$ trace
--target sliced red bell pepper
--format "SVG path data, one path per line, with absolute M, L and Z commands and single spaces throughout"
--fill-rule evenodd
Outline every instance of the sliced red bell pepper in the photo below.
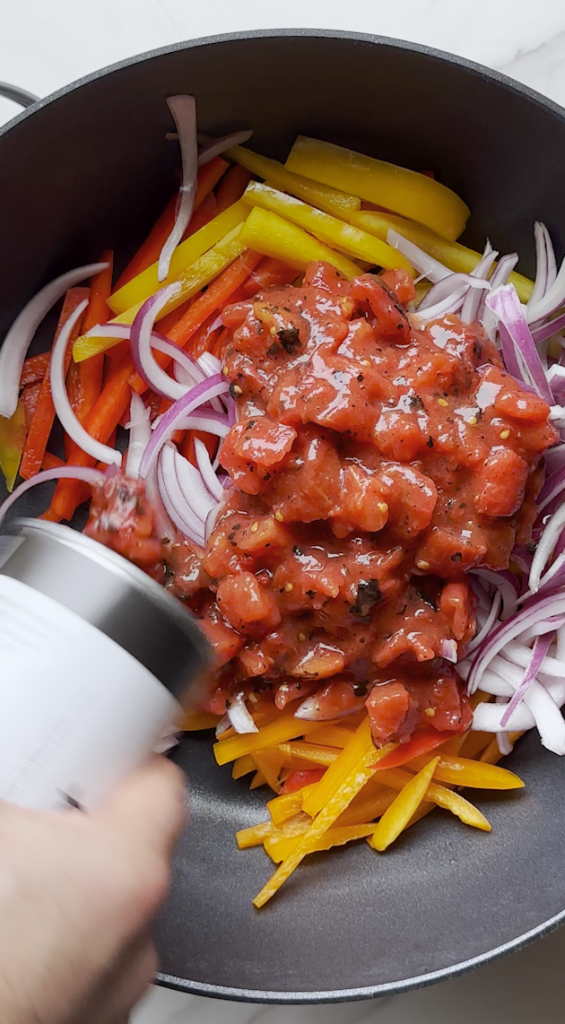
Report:
M 430 752 L 445 743 L 454 736 L 451 732 L 440 732 L 431 728 L 415 732 L 407 743 L 399 743 L 396 748 L 375 764 L 376 771 L 398 767 L 407 763 L 417 756 Z

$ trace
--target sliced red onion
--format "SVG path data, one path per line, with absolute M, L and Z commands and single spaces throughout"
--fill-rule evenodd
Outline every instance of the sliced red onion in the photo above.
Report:
M 205 444 L 197 437 L 194 441 L 194 446 L 197 465 L 205 485 L 213 498 L 221 502 L 224 497 L 224 489 L 213 469 L 209 454 Z
M 543 224 L 536 222 L 534 226 L 534 233 L 536 252 L 536 272 L 533 291 L 528 304 L 532 309 L 536 304 L 546 293 L 548 286 L 548 266 L 547 249 L 544 235 L 547 234 L 547 230 Z
M 36 485 L 61 479 L 72 479 L 84 482 L 94 487 L 103 485 L 106 478 L 103 472 L 95 468 L 74 466 L 65 466 L 40 472 L 30 479 L 25 481 L 18 485 L 7 499 L 0 506 L 0 525 L 11 507 L 23 494 Z
M 529 588 L 534 594 L 538 591 L 543 570 L 565 526 L 565 504 L 552 515 L 544 530 L 534 554 L 528 582 Z
M 471 730 L 497 733 L 502 732 L 501 720 L 504 713 L 504 706 L 485 702 L 481 702 L 474 710 Z M 535 717 L 528 707 L 522 703 L 513 713 L 506 727 L 508 731 L 522 732 L 532 728 L 536 725 Z
M 505 708 L 501 721 L 502 728 L 506 729 L 509 719 L 514 711 L 525 697 L 530 686 L 537 676 L 542 662 L 548 651 L 554 638 L 553 634 L 547 634 L 541 637 L 537 637 L 534 643 L 531 653 L 530 661 L 527 667 L 522 683 L 516 690 L 511 700 Z
M 226 415 L 211 411 L 207 409 L 200 409 L 198 413 L 187 416 L 179 423 L 178 429 L 206 431 L 223 439 L 229 431 L 229 426 Z
M 530 650 L 526 649 L 524 645 L 514 640 L 505 646 L 505 657 L 523 668 L 528 667 L 530 655 Z M 540 672 L 547 676 L 551 676 L 565 681 L 565 661 L 560 661 L 557 657 L 550 655 L 546 655 L 543 660 L 540 667 Z
M 441 263 L 430 256 L 395 230 L 390 229 L 387 233 L 387 243 L 403 255 L 418 273 L 435 283 L 452 276 L 452 271 Z
M 487 693 L 496 696 L 511 697 L 515 691 L 508 681 L 502 678 L 501 676 L 490 669 L 485 671 L 481 680 L 481 687 Z
M 540 344 L 565 329 L 565 313 L 544 324 L 533 329 L 532 332 L 536 344 Z
M 216 739 L 217 739 L 232 727 L 231 722 L 228 715 L 226 713 L 216 725 L 215 734 Z
M 501 257 L 490 278 L 491 291 L 499 287 L 506 284 L 519 259 L 518 254 L 514 253 Z M 494 313 L 490 310 L 486 304 L 486 295 L 481 296 L 482 307 L 480 313 L 480 317 L 482 325 L 490 340 L 495 341 L 498 319 Z
M 18 403 L 20 378 L 26 353 L 39 325 L 54 304 L 64 295 L 67 290 L 107 268 L 108 263 L 97 263 L 73 269 L 55 279 L 41 289 L 27 304 L 19 314 L 6 335 L 3 343 L 0 348 L 0 416 L 10 419 L 14 415 Z
M 227 712 L 230 722 L 236 733 L 241 734 L 255 733 L 259 731 L 246 705 L 242 694 L 238 694 L 230 703 Z
M 187 502 L 178 482 L 174 456 L 175 450 L 166 445 L 162 451 L 157 466 L 157 477 L 160 494 L 167 512 L 176 527 L 186 536 L 200 547 L 204 547 L 204 538 L 203 525 Z
M 456 665 L 458 658 L 458 650 L 456 641 L 444 638 L 440 642 L 440 657 Z
M 531 599 L 524 608 L 510 619 L 496 628 L 478 651 L 473 662 L 468 679 L 468 692 L 472 695 L 480 685 L 481 676 L 496 655 L 502 650 L 508 642 L 515 639 L 531 627 L 541 626 L 543 620 L 550 616 L 565 614 L 565 595 L 552 594 L 547 596 L 540 595 Z
M 501 756 L 507 756 L 512 753 L 513 745 L 509 738 L 509 734 L 504 732 L 500 732 L 496 734 L 497 742 Z
M 565 721 L 556 703 L 546 689 L 538 681 L 533 681 L 524 696 L 523 703 L 533 715 L 543 746 L 561 756 L 565 754 Z
M 208 543 L 210 537 L 215 527 L 219 512 L 221 507 L 219 504 L 210 510 L 206 517 L 205 523 L 204 534 L 206 543 Z
M 164 415 L 158 425 L 153 431 L 151 439 L 145 451 L 140 468 L 140 476 L 145 477 L 153 464 L 163 446 L 175 430 L 181 426 L 183 421 L 190 413 L 204 405 L 211 399 L 227 392 L 229 387 L 228 383 L 222 375 L 218 374 L 198 384 L 174 403 Z
M 144 450 L 151 437 L 151 427 L 149 411 L 141 398 L 136 392 L 132 391 L 130 410 L 130 429 L 128 450 L 126 464 L 126 475 L 134 479 L 139 478 L 139 467 Z
M 194 97 L 186 95 L 175 95 L 167 99 L 167 104 L 176 124 L 181 152 L 183 178 L 180 190 L 180 203 L 177 208 L 175 224 L 161 251 L 158 266 L 158 282 L 164 281 L 169 273 L 171 259 L 189 223 L 192 213 L 196 191 L 197 179 L 198 158 L 196 128 L 196 102 Z
M 131 329 L 131 353 L 136 370 L 147 385 L 161 397 L 176 400 L 186 395 L 186 385 L 179 383 L 169 376 L 154 358 L 152 348 L 158 345 L 163 351 L 163 343 L 153 339 L 153 326 L 156 317 L 174 295 L 178 293 L 180 286 L 177 282 L 163 288 L 145 302 L 136 316 Z M 172 357 L 177 358 L 178 352 Z
M 533 291 L 527 306 L 528 311 L 533 310 L 537 304 L 545 295 L 554 282 L 557 275 L 557 269 L 555 255 L 549 232 L 544 224 L 536 222 L 534 228 L 534 233 L 536 249 L 536 274 Z
M 501 324 L 508 332 L 513 343 L 516 359 L 519 365 L 522 375 L 527 382 L 532 384 L 541 398 L 551 404 L 552 400 L 551 392 L 545 376 L 545 373 L 522 307 L 519 298 L 513 285 L 504 285 L 490 292 L 486 299 L 486 306 L 492 310 L 498 318 Z M 512 369 L 508 367 L 510 374 Z
M 447 296 L 447 298 L 433 306 L 426 309 L 420 314 L 419 310 L 409 315 L 410 319 L 415 329 L 423 329 L 430 321 L 440 319 L 447 315 L 458 312 L 462 305 L 468 290 L 467 286 L 460 288 L 452 294 Z
M 162 540 L 169 540 L 173 538 L 175 533 L 175 529 L 168 515 L 159 490 L 157 470 L 157 466 L 154 465 L 147 477 L 145 481 L 146 494 L 154 515 L 156 532 Z
M 460 319 L 465 323 L 470 323 L 479 319 L 481 313 L 484 305 L 484 292 L 483 294 L 475 289 L 470 289 L 465 298 L 460 315 Z M 475 268 L 471 271 L 469 276 L 487 280 L 491 269 L 498 255 L 488 242 L 483 256 Z
M 508 571 L 502 571 L 496 572 L 486 569 L 476 569 L 470 574 L 472 578 L 477 577 L 497 588 L 501 595 L 504 609 L 504 617 L 507 618 L 515 609 L 520 590 L 520 585 L 514 574 Z
M 198 156 L 198 165 L 202 166 L 210 161 L 215 157 L 234 147 L 243 145 L 253 136 L 253 130 L 244 130 L 218 138 L 207 140 L 200 150 Z
M 174 342 L 155 331 L 151 332 L 151 348 L 164 354 L 173 359 L 176 365 L 182 368 L 182 376 L 178 380 L 179 384 L 194 386 L 216 371 L 215 369 L 205 370 L 199 360 L 195 360 L 182 348 Z M 97 325 L 87 332 L 86 337 L 114 338 L 118 340 L 131 340 L 132 325 L 124 325 L 113 323 L 103 325 Z M 165 382 L 166 391 L 170 391 L 171 381 L 167 374 Z M 166 398 L 172 396 L 157 391 L 161 396 Z
M 558 470 L 547 477 L 541 490 L 537 500 L 537 506 L 540 513 L 555 497 L 557 497 L 565 488 L 565 465 L 562 465 Z
M 302 720 L 311 721 L 327 721 L 336 720 L 347 717 L 359 711 L 364 704 L 366 698 L 360 697 L 354 706 L 337 712 L 333 711 L 323 710 L 319 701 L 319 695 L 315 693 L 305 700 L 294 713 L 294 717 Z
M 120 452 L 94 439 L 87 431 L 78 419 L 73 410 L 66 389 L 65 378 L 66 374 L 65 359 L 67 348 L 74 328 L 84 312 L 88 304 L 86 299 L 76 309 L 65 323 L 53 347 L 50 366 L 51 374 L 51 388 L 54 407 L 62 426 L 71 439 L 86 453 L 98 461 L 111 465 L 121 466 L 122 457 Z
M 519 259 L 518 253 L 512 253 L 502 256 L 494 269 L 490 280 L 492 290 L 506 284 Z
M 201 524 L 203 534 L 206 518 L 211 509 L 215 509 L 217 504 L 208 491 L 197 468 L 173 448 L 173 454 L 176 473 L 180 488 L 187 505 L 191 508 Z
M 565 301 L 565 260 L 561 265 L 557 275 L 552 285 L 548 288 L 543 297 L 537 300 L 535 305 L 529 302 L 527 309 L 527 319 L 528 323 L 536 323 L 551 315 L 564 305 Z
M 485 290 L 489 290 L 490 286 L 488 282 L 480 278 L 473 278 L 470 274 L 456 273 L 452 273 L 448 278 L 444 278 L 430 289 L 418 305 L 417 316 L 449 298 L 453 299 L 461 288 L 465 288 L 465 294 L 468 294 L 468 289 Z
M 483 626 L 468 646 L 467 651 L 469 654 L 480 646 L 489 635 L 498 617 L 502 600 L 501 590 L 495 593 L 489 614 Z
M 197 361 L 198 365 L 203 369 L 204 375 L 208 377 L 220 372 L 222 367 L 221 360 L 209 352 L 204 352 L 198 357 Z

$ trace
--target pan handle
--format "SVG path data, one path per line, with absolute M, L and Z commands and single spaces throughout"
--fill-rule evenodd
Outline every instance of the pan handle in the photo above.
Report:
M 40 98 L 34 94 L 4 82 L 0 82 L 0 95 L 26 108 L 30 106 Z

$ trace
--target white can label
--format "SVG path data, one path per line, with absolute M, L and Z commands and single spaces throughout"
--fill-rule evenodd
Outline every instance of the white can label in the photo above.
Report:
M 167 731 L 172 731 L 179 714 L 179 704 L 160 681 L 115 642 L 82 618 L 20 581 L 0 574 L 0 797 L 29 808 L 53 809 L 71 805 L 89 808 L 103 798 L 110 788 L 154 749 Z

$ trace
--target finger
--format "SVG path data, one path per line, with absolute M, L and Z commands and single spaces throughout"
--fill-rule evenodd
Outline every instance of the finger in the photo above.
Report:
M 172 762 L 161 756 L 155 756 L 143 766 L 131 774 L 113 793 L 98 813 L 104 814 L 118 824 L 120 828 L 126 830 L 146 846 L 150 846 L 159 854 L 169 857 L 181 831 L 186 818 L 186 784 L 183 774 Z

